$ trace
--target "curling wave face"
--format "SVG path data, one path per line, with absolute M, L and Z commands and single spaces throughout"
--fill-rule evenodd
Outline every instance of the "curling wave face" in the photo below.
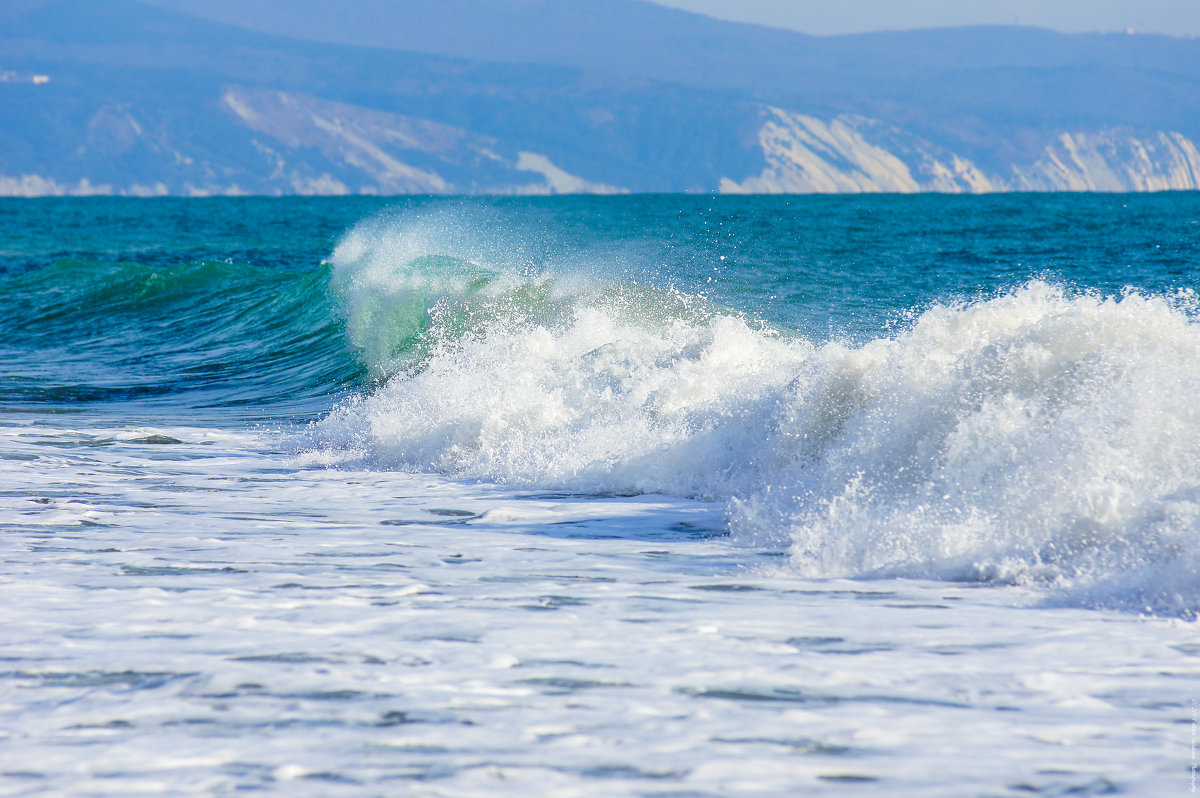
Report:
M 150 264 L 129 260 L 106 260 L 61 259 L 39 268 L 0 276 L 0 289 L 24 300 L 0 307 L 0 351 L 5 359 L 5 379 L 0 386 L 0 402 L 19 404 L 87 404 L 94 406 L 132 401 L 162 402 L 174 407 L 323 406 L 328 395 L 357 380 L 360 371 L 327 296 L 328 272 L 325 268 L 296 271 L 266 268 L 244 263 L 207 261 Z
M 1200 609 L 1200 328 L 1194 294 L 1099 296 L 1038 280 L 982 300 L 928 306 L 900 331 L 859 345 L 811 341 L 685 294 L 527 265 L 493 264 L 482 249 L 415 225 L 371 223 L 349 233 L 331 257 L 332 280 L 365 363 L 381 380 L 375 391 L 343 404 L 315 427 L 314 459 L 431 471 L 516 485 L 597 493 L 669 493 L 728 502 L 731 532 L 746 544 L 787 548 L 791 569 L 816 577 L 878 575 L 1036 584 L 1065 603 L 1188 614 Z

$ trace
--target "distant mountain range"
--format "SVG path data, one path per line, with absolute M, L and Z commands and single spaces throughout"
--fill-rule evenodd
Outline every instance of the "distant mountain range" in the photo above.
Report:
M 719 20 L 632 0 L 153 0 L 6 0 L 0 8 L 0 195 L 93 194 L 220 194 L 694 192 L 1128 191 L 1200 188 L 1200 40 L 1140 35 L 1068 35 L 1032 28 L 985 27 L 823 37 Z

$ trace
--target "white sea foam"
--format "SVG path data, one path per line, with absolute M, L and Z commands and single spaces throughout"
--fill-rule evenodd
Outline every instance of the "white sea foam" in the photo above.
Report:
M 981 590 L 938 582 L 814 580 L 757 573 L 754 564 L 772 558 L 703 533 L 723 522 L 718 506 L 664 497 L 529 497 L 509 489 L 419 474 L 293 467 L 270 448 L 275 436 L 172 426 L 130 429 L 111 419 L 73 417 L 69 429 L 54 426 L 63 415 L 0 414 L 0 593 L 4 666 L 0 673 L 0 792 L 6 795 L 259 794 L 295 796 L 570 795 L 591 798 L 644 794 L 841 796 L 861 785 L 873 795 L 943 797 L 1024 791 L 1047 795 L 1170 794 L 1181 781 L 1179 737 L 1188 716 L 1178 693 L 1194 676 L 1200 644 L 1195 624 L 1084 611 L 1031 612 L 1025 587 Z
M 375 308 L 400 302 L 406 341 L 420 339 L 419 355 L 371 394 L 341 407 L 315 430 L 323 457 L 521 485 L 602 493 L 666 493 L 728 501 L 732 531 L 745 543 L 788 547 L 793 570 L 812 576 L 880 575 L 1015 582 L 1045 586 L 1068 602 L 1190 614 L 1200 608 L 1200 332 L 1194 295 L 1099 297 L 1038 281 L 986 300 L 927 308 L 904 331 L 855 347 L 833 342 L 818 345 L 672 292 L 489 269 L 479 261 L 432 259 L 429 240 L 366 236 L 353 233 L 332 258 L 354 328 L 380 374 L 396 359 Z
M 931 308 L 906 333 L 853 350 L 824 346 L 797 376 L 766 446 L 783 461 L 755 492 L 732 502 L 734 528 L 749 536 L 787 534 L 794 567 L 807 574 L 878 574 L 1015 581 L 1059 588 L 1066 601 L 1192 613 L 1200 606 L 1200 364 L 1200 325 L 1196 323 L 1194 298 L 1070 296 L 1060 288 L 1034 282 L 1010 294 L 968 306 Z

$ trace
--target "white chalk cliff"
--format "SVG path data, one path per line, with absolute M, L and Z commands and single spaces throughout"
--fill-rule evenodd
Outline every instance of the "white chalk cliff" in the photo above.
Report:
M 769 106 L 757 137 L 767 166 L 759 173 L 737 181 L 727 177 L 719 183 L 723 193 L 814 193 L 919 192 L 974 193 L 1016 191 L 1147 191 L 1200 189 L 1200 152 L 1194 142 L 1178 132 L 1138 130 L 1112 127 L 1093 131 L 1064 131 L 1046 143 L 1039 158 L 990 173 L 968 159 L 882 122 L 846 114 L 827 121 Z
M 1017 190 L 1128 191 L 1191 190 L 1200 188 L 1200 152 L 1193 142 L 1178 132 L 1156 131 L 1140 133 L 1115 127 L 1089 133 L 1067 131 L 1046 146 L 1044 156 L 1031 165 L 1015 167 L 1010 186 Z
M 319 98 L 305 94 L 234 86 L 226 89 L 221 102 L 249 129 L 267 140 L 254 139 L 255 148 L 272 162 L 271 180 L 299 194 L 439 194 L 462 193 L 517 194 L 616 193 L 620 189 L 574 176 L 554 164 L 545 154 L 521 151 L 515 161 L 498 154 L 501 144 L 493 138 L 429 120 Z M 310 154 L 318 153 L 340 172 L 359 175 L 361 183 L 353 189 L 326 173 L 313 175 Z M 444 176 L 446 171 L 475 178 L 469 182 Z M 532 181 L 524 173 L 539 174 L 545 179 Z

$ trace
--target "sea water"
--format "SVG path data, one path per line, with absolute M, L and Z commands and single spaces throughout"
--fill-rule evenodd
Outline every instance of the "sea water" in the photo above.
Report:
M 0 201 L 0 789 L 11 795 L 225 794 L 250 790 L 288 795 L 1172 795 L 1194 790 L 1200 664 L 1200 194 L 863 197 L 644 197 L 516 199 L 64 199 Z

